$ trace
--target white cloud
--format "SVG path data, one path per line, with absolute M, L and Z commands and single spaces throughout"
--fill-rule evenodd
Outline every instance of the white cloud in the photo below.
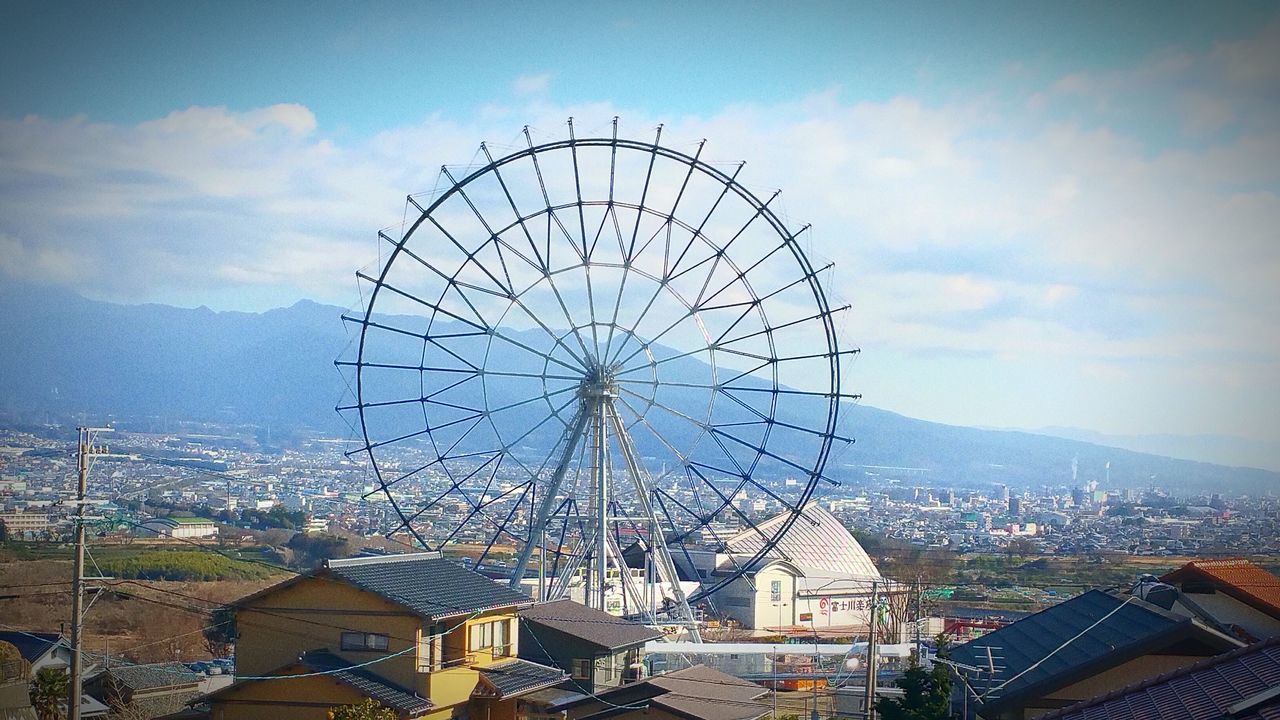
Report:
M 1144 373 L 1146 396 L 1126 389 L 1125 401 L 1160 405 L 1184 383 L 1208 383 L 1223 390 L 1220 404 L 1206 391 L 1179 418 L 1152 416 L 1167 428 L 1210 414 L 1224 431 L 1249 426 L 1279 427 L 1280 332 L 1271 315 L 1279 305 L 1280 146 L 1275 105 L 1251 103 L 1249 124 L 1219 110 L 1274 71 L 1251 40 L 1196 57 L 1173 52 L 1126 72 L 1070 75 L 1032 97 L 933 104 L 907 97 L 849 104 L 833 91 L 792 103 L 735 105 L 709 115 L 665 118 L 664 143 L 688 150 L 707 137 L 704 160 L 749 162 L 741 177 L 751 188 L 784 187 L 779 205 L 794 223 L 814 222 L 806 241 L 816 255 L 838 261 L 832 290 L 855 304 L 848 331 L 870 352 L 985 356 L 1041 368 L 1066 361 L 1105 388 Z M 94 296 L 130 301 L 183 299 L 191 305 L 236 286 L 281 298 L 306 296 L 347 305 L 352 299 L 350 272 L 378 257 L 374 230 L 400 222 L 404 194 L 432 192 L 440 163 L 478 162 L 477 143 L 486 139 L 495 155 L 524 144 L 519 127 L 530 124 L 537 139 L 565 136 L 564 119 L 573 115 L 580 136 L 608 133 L 612 116 L 623 116 L 623 134 L 648 138 L 660 119 L 602 103 L 559 105 L 540 99 L 551 79 L 547 74 L 519 77 L 512 89 L 526 99 L 517 107 L 490 106 L 469 123 L 437 116 L 353 142 L 330 137 L 307 108 L 282 104 L 248 112 L 196 107 L 129 127 L 86 120 L 0 120 L 0 272 L 73 287 Z M 1190 115 L 1167 118 L 1175 130 L 1187 122 L 1201 137 L 1190 147 L 1153 148 L 1136 130 L 1104 122 L 1133 88 L 1153 86 Z M 937 379 L 902 386 L 888 404 L 925 404 Z M 1244 403 L 1245 415 L 1232 419 L 1229 407 L 1248 386 L 1277 403 Z M 1073 101 L 1100 115 L 1063 121 L 1054 108 Z M 1116 400 L 1099 390 L 1099 407 Z
M 512 89 L 515 95 L 522 97 L 541 95 L 547 92 L 551 78 L 551 73 L 540 73 L 519 76 L 512 82 Z

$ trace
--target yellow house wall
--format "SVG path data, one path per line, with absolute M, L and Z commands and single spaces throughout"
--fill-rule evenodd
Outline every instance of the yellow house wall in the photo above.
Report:
M 460 626 L 453 628 L 445 637 L 444 659 L 447 665 L 454 658 L 454 663 L 441 670 L 426 675 L 426 694 L 438 708 L 468 702 L 480 679 L 478 670 L 472 668 L 485 667 L 508 660 L 516 655 L 515 638 L 518 634 L 514 621 L 514 612 L 496 612 L 467 620 Z M 511 633 L 511 648 L 508 655 L 494 658 L 489 649 L 477 650 L 467 647 L 471 626 L 501 620 L 507 622 Z M 451 627 L 459 622 L 456 618 L 445 623 Z
M 416 647 L 421 631 L 422 619 L 401 607 L 340 581 L 317 577 L 302 580 L 248 603 L 237 611 L 237 668 L 239 675 L 262 676 L 295 662 L 304 651 L 327 649 L 353 664 L 365 663 L 387 654 L 404 653 L 376 664 L 371 670 L 397 684 L 423 692 L 417 671 Z M 341 651 L 341 634 L 344 630 L 388 635 L 387 652 Z
M 1167 655 L 1145 655 L 1068 686 L 1046 696 L 1046 707 L 1036 707 L 1034 701 L 1026 708 L 1023 718 L 1036 718 L 1064 705 L 1063 701 L 1072 702 L 1092 698 L 1164 673 L 1179 669 L 1203 659 L 1199 656 Z
M 369 671 L 429 699 L 437 708 L 426 720 L 451 716 L 450 707 L 468 703 L 480 679 L 477 669 L 515 657 L 517 632 L 514 611 L 489 613 L 472 619 L 452 618 L 442 621 L 450 630 L 445 637 L 443 657 L 446 667 L 431 673 L 419 672 L 417 644 L 423 633 L 423 619 L 400 606 L 340 581 L 318 577 L 303 579 L 245 604 L 237 612 L 237 670 L 244 676 L 263 676 L 295 662 L 303 652 L 325 648 L 353 664 L 367 663 L 385 655 L 400 654 L 367 667 Z M 493 658 L 491 650 L 473 650 L 467 646 L 471 626 L 500 619 L 509 623 L 511 650 L 508 656 Z M 387 652 L 341 651 L 341 634 L 344 630 L 388 635 Z
M 211 703 L 210 720 L 327 720 L 327 712 L 332 707 L 360 702 L 364 696 L 349 687 L 326 677 L 308 677 L 304 678 L 245 682 L 226 692 L 223 697 Z

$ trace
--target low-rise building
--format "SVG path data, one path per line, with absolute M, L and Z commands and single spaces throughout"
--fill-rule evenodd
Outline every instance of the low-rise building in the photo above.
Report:
M 1206 614 L 1217 622 L 1227 626 L 1240 637 L 1252 641 L 1280 636 L 1280 578 L 1245 559 L 1213 559 L 1209 560 L 1194 560 L 1163 576 L 1160 580 L 1178 589 L 1182 595 L 1174 605 L 1175 612 L 1190 615 Z
M 177 539 L 193 539 L 215 537 L 219 534 L 216 523 L 210 519 L 191 517 L 165 517 L 149 519 L 140 525 L 140 531 Z
M 210 694 L 211 720 L 324 720 L 329 708 L 371 698 L 392 709 L 400 718 L 513 720 L 539 714 L 542 708 L 530 695 L 563 683 L 568 677 L 562 670 L 519 658 L 518 610 L 533 603 L 527 596 L 440 557 L 438 552 L 328 560 L 324 566 L 234 602 L 237 632 L 236 653 L 237 675 L 251 678 Z
M 567 599 L 562 599 L 532 606 L 519 611 L 521 656 L 537 662 L 558 667 L 570 674 L 570 680 L 566 686 L 584 693 L 593 693 L 640 679 L 643 675 L 643 649 L 646 642 L 664 636 L 658 630 L 608 614 Z
M 986 720 L 1025 720 L 1194 664 L 1205 658 L 1243 646 L 1243 642 L 1192 617 L 1181 616 L 1132 595 L 1091 590 L 1068 601 L 1055 605 L 953 649 L 949 657 L 964 680 L 955 684 L 956 706 L 966 706 Z

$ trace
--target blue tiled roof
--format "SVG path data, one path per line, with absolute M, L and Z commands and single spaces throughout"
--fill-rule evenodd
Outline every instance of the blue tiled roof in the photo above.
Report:
M 998 669 L 993 676 L 984 671 L 974 690 L 981 695 L 989 688 L 1000 688 L 988 696 L 984 703 L 990 706 L 1004 705 L 1017 697 L 1057 683 L 1066 684 L 1083 671 L 1100 670 L 1139 654 L 1152 643 L 1197 629 L 1209 636 L 1219 635 L 1185 618 L 1133 597 L 1093 590 L 1046 609 L 953 649 L 951 661 L 986 670 L 993 665 Z M 1222 650 L 1234 647 L 1230 638 L 1221 636 Z
M 29 662 L 34 662 L 47 652 L 53 645 L 57 643 L 60 637 L 57 633 L 42 633 L 15 631 L 0 631 L 0 640 L 14 645 L 25 660 Z
M 402 605 L 428 618 L 440 618 L 508 607 L 520 607 L 533 604 L 529 596 L 450 561 L 441 558 L 438 553 L 417 553 L 401 555 L 379 556 L 329 561 L 326 568 L 329 573 L 368 591 Z
M 351 667 L 350 663 L 326 650 L 306 652 L 301 659 L 301 664 L 312 672 L 325 672 L 331 677 L 347 685 L 384 706 L 411 716 L 421 715 L 433 707 L 432 703 L 408 690 L 379 677 L 362 668 Z

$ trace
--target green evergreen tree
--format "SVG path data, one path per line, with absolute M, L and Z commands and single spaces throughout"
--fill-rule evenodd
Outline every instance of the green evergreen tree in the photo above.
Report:
M 946 665 L 936 662 L 927 670 L 913 657 L 910 666 L 895 683 L 903 692 L 902 698 L 882 698 L 876 704 L 878 717 L 884 720 L 946 720 L 949 716 L 949 708 L 952 683 L 950 673 Z M 947 656 L 947 644 L 945 638 L 940 637 L 938 657 Z
M 47 667 L 39 670 L 32 681 L 29 693 L 30 702 L 40 720 L 61 720 L 65 715 L 65 710 L 62 704 L 67 698 L 69 678 L 64 670 Z

